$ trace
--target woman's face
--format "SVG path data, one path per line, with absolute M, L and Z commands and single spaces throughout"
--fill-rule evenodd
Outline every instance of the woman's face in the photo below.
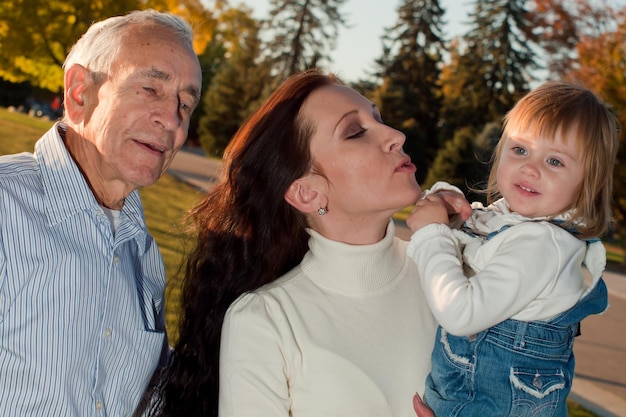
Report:
M 329 215 L 338 220 L 351 222 L 375 220 L 379 217 L 385 223 L 393 213 L 415 202 L 420 194 L 420 188 L 415 177 L 416 168 L 403 150 L 405 135 L 383 123 L 378 108 L 357 92 L 347 86 L 334 85 L 323 87 L 312 93 L 304 103 L 300 113 L 307 121 L 313 124 L 314 130 L 310 145 L 314 165 L 327 180 L 326 198 Z

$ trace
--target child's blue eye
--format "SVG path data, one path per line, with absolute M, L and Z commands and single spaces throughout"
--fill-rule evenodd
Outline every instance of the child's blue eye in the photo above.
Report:
M 555 158 L 549 158 L 547 162 L 551 165 L 554 166 L 558 167 L 559 166 L 563 166 L 563 163 L 559 160 Z

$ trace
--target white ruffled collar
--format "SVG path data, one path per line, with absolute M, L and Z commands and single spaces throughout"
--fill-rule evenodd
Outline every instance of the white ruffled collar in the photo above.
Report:
M 487 235 L 493 232 L 499 231 L 504 226 L 511 226 L 530 221 L 549 221 L 557 223 L 567 221 L 571 219 L 571 211 L 566 212 L 554 217 L 543 216 L 541 217 L 526 217 L 511 211 L 508 203 L 503 197 L 485 208 L 479 201 L 472 204 L 473 211 L 471 216 L 465 222 L 466 226 L 475 233 L 482 235 Z

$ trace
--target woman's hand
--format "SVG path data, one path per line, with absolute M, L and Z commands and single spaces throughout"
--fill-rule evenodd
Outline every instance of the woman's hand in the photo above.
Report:
M 430 408 L 424 404 L 420 396 L 416 393 L 414 397 L 413 398 L 413 404 L 415 412 L 417 416 L 418 417 L 435 417 L 435 415 Z

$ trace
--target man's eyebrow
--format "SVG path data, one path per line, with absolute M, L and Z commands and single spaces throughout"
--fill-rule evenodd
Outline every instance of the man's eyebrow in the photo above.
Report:
M 147 78 L 157 79 L 166 81 L 170 79 L 170 74 L 167 73 L 163 71 L 158 70 L 154 68 L 153 68 L 146 70 L 142 71 L 142 75 Z
M 147 78 L 161 80 L 166 81 L 170 80 L 171 76 L 167 73 L 163 71 L 153 68 L 146 70 L 142 71 L 142 75 Z M 196 105 L 200 102 L 201 96 L 199 89 L 193 85 L 189 85 L 183 90 L 192 96 L 194 100 Z

